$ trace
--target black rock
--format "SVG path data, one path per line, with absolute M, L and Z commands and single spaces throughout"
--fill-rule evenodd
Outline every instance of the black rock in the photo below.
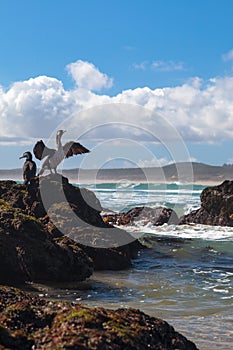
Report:
M 179 219 L 177 215 L 173 209 L 164 207 L 152 208 L 143 206 L 141 207 L 136 207 L 126 212 L 114 214 L 110 214 L 104 215 L 104 221 L 111 223 L 115 225 L 131 225 L 139 222 L 141 226 L 146 225 L 151 222 L 155 226 L 159 226 L 165 224 L 165 223 L 170 224 L 179 224 Z
M 195 210 L 188 214 L 181 217 L 180 224 L 187 224 L 192 223 L 212 225 L 223 226 L 233 226 L 233 181 L 227 180 L 221 184 L 216 186 L 206 188 L 202 191 L 201 196 L 201 206 L 199 209 Z

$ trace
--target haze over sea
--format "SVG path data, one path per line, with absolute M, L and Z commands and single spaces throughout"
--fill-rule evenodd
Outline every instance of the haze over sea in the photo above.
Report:
M 123 227 L 137 237 L 143 237 L 146 233 L 151 245 L 151 249 L 144 249 L 133 263 L 132 268 L 124 271 L 107 271 L 97 272 L 87 281 L 82 284 L 81 290 L 77 288 L 70 289 L 56 288 L 50 289 L 40 286 L 41 294 L 51 297 L 81 302 L 89 306 L 102 306 L 111 308 L 128 307 L 139 308 L 149 314 L 162 318 L 172 324 L 174 328 L 196 343 L 197 347 L 202 350 L 232 349 L 233 335 L 232 325 L 233 321 L 232 309 L 233 293 L 233 227 L 218 227 L 202 225 L 165 225 L 158 227 L 140 222 L 136 225 Z M 172 208 L 180 215 L 200 207 L 200 194 L 205 186 L 201 185 L 159 184 L 123 183 L 110 183 L 83 185 L 96 193 L 105 211 L 125 211 L 136 206 L 144 206 L 157 207 L 161 205 Z

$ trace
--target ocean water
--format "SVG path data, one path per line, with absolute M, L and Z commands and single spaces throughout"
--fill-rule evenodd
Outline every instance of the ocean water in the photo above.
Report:
M 133 307 L 138 308 L 151 315 L 162 318 L 172 324 L 174 328 L 196 343 L 198 348 L 204 350 L 229 350 L 233 348 L 233 227 L 216 227 L 204 225 L 164 225 L 157 228 L 149 223 L 143 225 L 140 221 L 135 225 L 123 227 L 137 237 L 142 237 L 146 234 L 152 248 L 141 251 L 139 257 L 134 260 L 131 268 L 124 271 L 105 271 L 97 272 L 87 281 L 81 283 L 79 287 L 71 287 L 67 289 L 58 287 L 54 288 L 41 287 L 41 294 L 50 297 L 71 300 L 77 303 L 81 302 L 88 306 L 102 306 L 111 308 L 126 307 Z M 95 192 L 105 211 L 126 211 L 133 207 L 145 205 L 154 208 L 161 205 L 172 208 L 180 215 L 187 213 L 200 206 L 200 194 L 205 186 L 198 185 L 162 184 L 135 184 L 122 182 L 123 183 L 115 183 L 90 185 L 82 185 Z

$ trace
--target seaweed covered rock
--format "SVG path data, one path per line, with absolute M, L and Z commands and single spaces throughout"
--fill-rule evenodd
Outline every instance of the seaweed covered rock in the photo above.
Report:
M 131 259 L 137 258 L 137 254 L 140 249 L 145 248 L 135 238 L 125 231 L 103 222 L 102 217 L 98 226 L 83 221 L 78 215 L 73 205 L 68 205 L 64 202 L 52 205 L 51 206 L 48 212 L 49 216 L 48 229 L 53 237 L 59 237 L 63 235 L 70 238 L 92 258 L 95 270 L 116 270 L 128 268 L 131 266 Z
M 159 226 L 166 223 L 171 224 L 178 224 L 179 220 L 178 216 L 173 209 L 169 208 L 162 207 L 152 208 L 144 206 L 138 207 L 133 208 L 128 211 L 117 214 L 110 214 L 104 215 L 104 221 L 107 222 L 118 225 L 130 225 L 138 223 L 141 225 L 146 225 L 150 223 L 155 226 Z
M 44 350 L 61 349 L 110 349 L 136 349 L 141 350 L 150 348 L 156 350 L 197 350 L 196 345 L 176 331 L 166 322 L 160 319 L 149 316 L 139 310 L 122 308 L 123 309 L 112 310 L 101 308 L 88 308 L 81 305 L 73 305 L 63 302 L 48 301 L 35 297 L 13 288 L 0 287 L 0 349 L 15 349 L 19 350 L 36 349 Z
M 93 192 L 84 188 L 80 188 L 69 183 L 68 179 L 58 174 L 52 174 L 47 176 L 35 177 L 28 186 L 11 181 L 0 181 L 0 279 L 2 283 L 13 281 L 60 281 L 81 280 L 89 277 L 93 269 L 93 264 L 95 269 L 121 269 L 131 267 L 131 259 L 137 256 L 137 251 L 143 247 L 128 233 L 104 222 L 100 214 L 102 209 L 99 201 Z M 17 275 L 16 280 L 12 277 Z
M 180 222 L 181 224 L 185 224 L 194 223 L 211 225 L 224 226 L 233 226 L 233 181 L 227 180 L 221 184 L 216 186 L 206 188 L 202 191 L 200 199 L 201 199 L 201 206 L 199 209 L 195 210 L 188 214 L 181 217 Z
M 45 217 L 51 205 L 63 202 L 67 202 L 75 208 L 76 212 L 81 219 L 89 223 L 100 225 L 102 224 L 102 220 L 99 214 L 102 209 L 99 201 L 94 193 L 84 188 L 81 188 L 74 186 L 68 182 L 68 179 L 58 174 L 52 174 L 45 176 L 32 178 L 28 186 L 22 184 L 18 184 L 14 181 L 10 180 L 0 181 L 0 198 L 4 200 L 13 207 L 22 209 L 28 214 L 36 217 L 37 218 Z
M 73 245 L 71 240 L 63 244 L 52 239 L 40 221 L 34 217 L 26 214 L 20 209 L 11 207 L 7 202 L 0 200 L 0 283 L 20 283 L 28 281 L 41 282 L 52 282 L 59 281 L 63 282 L 70 281 L 80 281 L 85 279 L 91 275 L 93 270 L 93 264 L 90 258 L 86 255 L 84 251 L 78 247 Z
M 139 249 L 144 248 L 134 237 L 125 231 L 114 227 L 104 222 L 100 214 L 102 210 L 101 204 L 93 192 L 87 189 L 74 186 L 68 182 L 67 178 L 57 174 L 40 178 L 39 185 L 37 177 L 32 184 L 33 190 L 39 200 L 42 200 L 49 218 L 48 226 L 50 231 L 53 236 L 65 235 L 69 237 L 91 257 L 93 261 L 95 270 L 109 269 L 114 270 L 131 267 L 131 259 L 135 258 Z M 41 189 L 38 194 L 38 187 Z

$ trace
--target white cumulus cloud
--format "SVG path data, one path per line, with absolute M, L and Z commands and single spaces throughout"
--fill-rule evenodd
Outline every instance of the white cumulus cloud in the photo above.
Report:
M 0 137 L 16 137 L 21 138 L 36 137 L 40 134 L 48 137 L 52 129 L 56 128 L 57 124 L 69 116 L 74 109 L 77 111 L 80 107 L 63 87 L 63 83 L 56 79 L 45 76 L 40 76 L 26 81 L 14 83 L 9 90 L 5 92 L 2 90 L 0 94 L 0 120 L 1 122 Z
M 180 134 L 184 141 L 203 142 L 213 142 L 233 138 L 233 77 L 214 78 L 206 82 L 198 78 L 192 79 L 181 85 L 156 89 L 152 89 L 148 87 L 140 87 L 123 91 L 115 96 L 109 96 L 105 94 L 97 94 L 92 91 L 112 85 L 112 81 L 108 76 L 102 73 L 92 64 L 88 62 L 78 61 L 69 65 L 68 69 L 78 84 L 71 90 L 66 90 L 61 81 L 52 77 L 41 76 L 20 82 L 15 82 L 7 91 L 0 87 L 0 142 L 16 144 L 24 142 L 28 144 L 29 140 L 48 137 L 62 125 L 68 121 L 66 126 L 70 132 L 74 130 L 73 134 L 67 136 L 75 137 L 76 130 L 80 130 L 88 139 L 101 140 L 123 138 L 132 138 L 139 141 L 152 142 L 158 141 L 159 137 L 171 137 Z M 172 130 L 166 135 L 167 129 Z
M 103 88 L 109 88 L 111 87 L 113 83 L 113 79 L 109 77 L 105 74 L 99 71 L 99 69 L 97 68 L 91 63 L 80 60 L 76 61 L 76 62 L 68 64 L 66 68 L 75 81 L 78 87 L 81 88 L 89 90 L 95 90 L 99 91 Z

